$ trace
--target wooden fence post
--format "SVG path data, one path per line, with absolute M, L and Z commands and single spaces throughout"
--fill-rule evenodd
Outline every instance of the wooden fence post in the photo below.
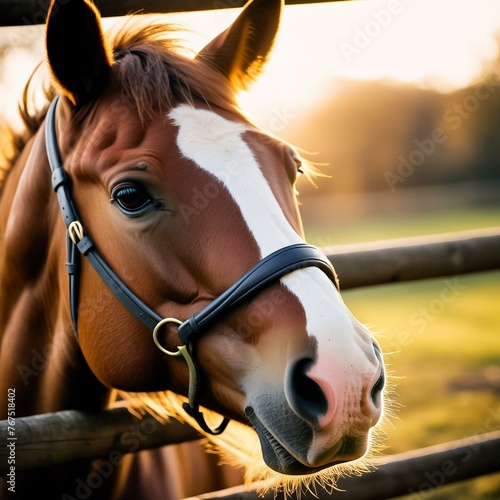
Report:
M 167 13 L 212 10 L 240 7 L 245 6 L 246 0 L 119 0 L 94 0 L 103 17 L 114 16 L 123 16 L 133 12 L 156 13 Z M 49 1 L 31 0 L 0 0 L 0 26 L 24 26 L 44 24 Z M 303 4 L 327 2 L 337 2 L 343 0 L 286 0 L 286 4 Z

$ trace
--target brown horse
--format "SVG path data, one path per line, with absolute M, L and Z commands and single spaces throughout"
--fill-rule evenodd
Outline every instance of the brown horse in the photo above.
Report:
M 252 0 L 232 25 L 192 58 L 182 55 L 168 25 L 129 22 L 113 36 L 105 36 L 96 9 L 88 0 L 68 0 L 51 3 L 46 30 L 47 61 L 52 78 L 47 97 L 60 96 L 36 115 L 25 101 L 24 115 L 28 131 L 3 183 L 0 204 L 2 240 L 0 259 L 0 395 L 15 394 L 16 417 L 73 408 L 91 412 L 107 407 L 119 392 L 137 411 L 150 411 L 161 419 L 173 415 L 193 423 L 219 447 L 231 449 L 249 469 L 250 479 L 276 473 L 284 476 L 312 476 L 326 469 L 326 477 L 334 477 L 345 463 L 363 457 L 369 446 L 371 430 L 382 416 L 384 373 L 379 347 L 369 332 L 352 317 L 340 298 L 333 268 L 319 250 L 305 244 L 295 191 L 297 176 L 307 169 L 293 148 L 252 125 L 240 112 L 234 96 L 257 76 L 272 46 L 279 23 L 283 0 Z M 20 497 L 75 498 L 127 497 L 122 467 L 114 466 L 112 473 L 104 475 L 97 462 L 77 461 L 62 467 L 17 474 L 15 490 Z M 175 497 L 180 493 L 162 491 L 170 482 L 161 474 L 135 484 L 148 488 L 133 498 Z M 202 483 L 200 472 L 187 463 L 190 483 Z M 150 474 L 161 467 L 159 461 L 133 469 Z M 226 418 L 220 426 L 200 405 Z M 1 403 L 0 412 L 5 419 L 7 403 Z M 8 494 L 8 483 L 2 480 L 3 495 Z

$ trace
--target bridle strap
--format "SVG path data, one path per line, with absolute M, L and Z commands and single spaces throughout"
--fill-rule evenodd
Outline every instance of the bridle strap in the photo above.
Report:
M 57 96 L 50 105 L 46 118 L 45 139 L 48 158 L 52 173 L 52 186 L 57 195 L 60 207 L 68 232 L 68 273 L 70 277 L 70 298 L 72 319 L 75 332 L 77 332 L 78 286 L 78 275 L 79 267 L 74 246 L 76 245 L 81 254 L 87 258 L 99 276 L 126 308 L 131 312 L 152 331 L 162 318 L 134 294 L 99 254 L 91 238 L 83 233 L 83 227 L 70 193 L 70 180 L 63 166 L 56 141 L 55 111 L 59 96 Z
M 285 246 L 265 257 L 229 288 L 204 308 L 192 316 L 178 327 L 178 336 L 187 344 L 192 342 L 225 316 L 230 310 L 250 299 L 263 289 L 284 276 L 296 270 L 308 267 L 316 267 L 323 271 L 338 288 L 338 280 L 333 266 L 320 250 L 313 246 L 303 243 Z

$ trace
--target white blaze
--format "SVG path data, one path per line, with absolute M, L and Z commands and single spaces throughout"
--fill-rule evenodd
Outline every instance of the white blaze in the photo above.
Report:
M 182 154 L 204 170 L 217 178 L 226 188 L 239 207 L 245 221 L 254 237 L 263 257 L 284 246 L 302 241 L 287 221 L 266 180 L 250 148 L 241 136 L 249 129 L 245 124 L 230 121 L 211 111 L 193 108 L 186 105 L 181 105 L 170 112 L 169 116 L 179 128 L 177 143 Z

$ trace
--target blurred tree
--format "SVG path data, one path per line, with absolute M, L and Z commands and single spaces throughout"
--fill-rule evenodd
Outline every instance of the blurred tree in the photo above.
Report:
M 285 131 L 285 138 L 305 150 L 319 152 L 312 160 L 329 163 L 329 167 L 322 167 L 322 171 L 333 177 L 327 181 L 318 180 L 323 192 L 343 193 L 401 189 L 429 185 L 441 185 L 455 182 L 500 180 L 500 128 L 498 124 L 500 117 L 500 56 L 481 80 L 455 92 L 443 93 L 391 82 L 346 81 L 339 92 L 337 81 L 335 94 Z M 300 192 L 306 196 L 314 191 L 304 184 Z

